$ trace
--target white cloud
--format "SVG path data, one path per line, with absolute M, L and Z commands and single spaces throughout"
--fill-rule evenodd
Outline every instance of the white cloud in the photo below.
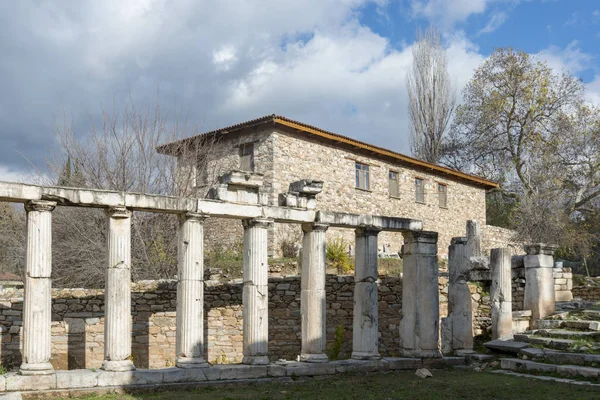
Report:
M 236 61 L 237 60 L 235 48 L 232 46 L 224 46 L 219 49 L 213 52 L 213 63 L 219 68 L 225 70 L 229 70 Z
M 480 34 L 486 33 L 490 33 L 494 31 L 500 27 L 506 20 L 508 15 L 504 12 L 497 12 L 499 13 L 494 13 L 488 23 L 484 28 L 479 31 Z
M 579 46 L 577 41 L 573 41 L 564 48 L 561 48 L 557 46 L 551 46 L 537 54 L 541 59 L 547 62 L 548 66 L 559 72 L 564 70 L 573 74 L 576 74 L 590 68 L 591 64 L 593 60 L 593 56 L 587 53 L 583 52 Z
M 444 28 L 450 28 L 456 23 L 465 21 L 469 17 L 474 14 L 479 14 L 484 12 L 489 0 L 412 0 L 411 6 L 414 15 L 426 18 L 437 22 Z

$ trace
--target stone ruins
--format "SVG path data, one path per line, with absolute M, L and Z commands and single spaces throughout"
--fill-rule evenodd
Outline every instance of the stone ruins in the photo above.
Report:
M 422 231 L 422 221 L 401 218 L 318 211 L 318 195 L 323 185 L 322 181 L 306 180 L 291 183 L 284 207 L 265 204 L 259 179 L 251 174 L 232 173 L 224 176 L 212 199 L 181 198 L 121 192 L 0 183 L 0 201 L 24 203 L 27 214 L 27 250 L 25 288 L 22 300 L 22 339 L 20 372 L 0 376 L 0 391 L 61 390 L 154 385 L 201 381 L 330 374 L 349 371 L 367 371 L 422 368 L 465 363 L 465 355 L 473 351 L 474 328 L 481 330 L 478 309 L 473 303 L 474 296 L 481 297 L 482 291 L 475 292 L 473 282 L 490 287 L 491 323 L 494 338 L 505 339 L 522 330 L 523 320 L 528 325 L 554 311 L 555 291 L 552 247 L 540 244 L 527 246 L 525 256 L 513 256 L 509 249 L 494 249 L 489 257 L 482 255 L 480 225 L 473 220 L 468 223 L 466 236 L 453 239 L 450 248 L 447 295 L 448 316 L 440 321 L 441 277 L 438 267 L 437 232 Z M 51 273 L 52 210 L 59 206 L 104 208 L 108 220 L 106 282 L 102 307 L 90 302 L 93 311 L 83 324 L 94 325 L 104 334 L 101 369 L 86 369 L 85 363 L 76 369 L 58 370 L 52 365 L 53 331 L 61 322 L 52 320 L 60 311 L 53 307 Z M 137 369 L 132 359 L 133 335 L 132 311 L 147 302 L 132 304 L 131 277 L 131 216 L 136 211 L 178 214 L 180 219 L 175 313 L 163 317 L 175 317 L 175 358 L 171 367 Z M 212 217 L 240 220 L 243 227 L 243 281 L 241 285 L 241 364 L 216 364 L 206 356 L 210 344 L 205 341 L 205 291 L 211 291 L 204 278 L 204 220 Z M 301 225 L 304 233 L 299 291 L 300 347 L 295 361 L 277 361 L 281 354 L 272 354 L 270 348 L 270 305 L 274 300 L 268 274 L 268 227 L 275 222 Z M 355 266 L 349 310 L 343 312 L 352 316 L 350 360 L 332 361 L 326 353 L 330 289 L 345 283 L 344 278 L 330 282 L 326 275 L 326 233 L 329 227 L 353 229 L 355 233 Z M 395 283 L 401 291 L 401 302 L 389 288 L 383 294 L 378 270 L 378 236 L 380 232 L 399 232 L 403 234 L 403 279 Z M 397 343 L 380 333 L 390 328 L 394 330 Z M 208 339 L 216 335 L 211 329 L 224 329 L 222 325 L 209 328 Z M 291 284 L 280 283 L 284 298 Z M 386 327 L 380 326 L 380 312 L 385 313 Z M 382 356 L 379 345 L 385 340 L 386 354 Z M 13 327 L 19 327 L 18 317 L 13 313 Z M 296 301 L 296 293 L 292 292 L 291 301 Z

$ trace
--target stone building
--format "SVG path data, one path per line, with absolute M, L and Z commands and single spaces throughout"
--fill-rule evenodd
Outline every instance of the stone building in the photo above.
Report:
M 289 183 L 309 178 L 326 182 L 318 198 L 319 210 L 395 216 L 422 220 L 424 229 L 439 232 L 439 255 L 444 259 L 452 237 L 463 235 L 466 220 L 478 220 L 485 224 L 486 216 L 485 200 L 486 191 L 498 187 L 497 183 L 435 164 L 430 163 L 277 115 L 271 115 L 206 133 L 183 141 L 167 144 L 158 148 L 158 152 L 179 157 L 179 170 L 195 176 L 193 185 L 200 195 L 207 194 L 207 188 L 213 184 L 208 176 L 216 176 L 217 164 L 221 172 L 236 170 L 262 179 L 261 193 L 271 205 L 286 205 L 286 196 L 295 194 Z M 217 160 L 212 160 L 212 167 L 202 167 L 195 161 L 191 163 L 182 161 L 182 151 L 209 137 L 218 139 L 221 152 Z M 213 243 L 230 246 L 236 245 L 241 240 L 242 226 L 232 228 L 232 224 L 223 224 L 214 220 L 206 223 L 208 247 Z M 288 226 L 276 224 L 270 233 L 270 255 L 281 256 L 283 245 L 298 242 L 301 236 L 300 229 L 290 230 Z M 507 245 L 510 240 L 510 231 L 483 225 L 483 249 Z M 404 240 L 400 233 L 385 232 L 380 235 L 380 250 L 397 254 Z M 328 239 L 341 235 L 349 244 L 354 242 L 354 230 L 329 229 Z

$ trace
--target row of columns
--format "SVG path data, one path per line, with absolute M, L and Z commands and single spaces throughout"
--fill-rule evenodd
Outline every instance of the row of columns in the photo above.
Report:
M 23 330 L 24 334 L 22 374 L 48 374 L 54 371 L 49 361 L 51 356 L 51 212 L 57 203 L 48 201 L 32 201 L 26 204 L 28 233 Z M 439 357 L 438 323 L 439 317 L 437 254 L 437 234 L 430 232 L 410 232 L 405 235 L 404 254 L 403 315 L 401 322 L 402 353 L 406 356 Z M 127 371 L 135 369 L 131 359 L 131 211 L 122 206 L 107 209 L 108 225 L 106 284 L 105 295 L 105 357 L 102 368 L 109 371 Z M 203 263 L 204 221 L 208 216 L 196 213 L 187 213 L 180 216 L 178 255 L 176 365 L 182 368 L 204 367 L 208 365 L 203 357 L 204 346 Z M 243 287 L 243 364 L 268 364 L 268 226 L 274 222 L 268 219 L 244 220 Z M 326 233 L 328 226 L 320 223 L 304 224 L 301 289 L 302 360 L 308 362 L 326 362 Z M 369 226 L 356 229 L 355 285 L 352 359 L 379 359 L 378 338 L 377 237 L 381 229 Z

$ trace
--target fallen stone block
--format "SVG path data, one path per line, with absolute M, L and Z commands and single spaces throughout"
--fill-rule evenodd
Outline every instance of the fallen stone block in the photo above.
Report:
M 424 379 L 428 377 L 433 377 L 433 375 L 429 370 L 425 368 L 420 368 L 422 369 L 417 369 L 415 373 L 416 376 Z
M 63 371 L 63 370 L 56 371 L 56 389 L 65 389 L 84 388 L 97 386 L 98 382 L 98 372 L 82 369 L 80 370 Z

